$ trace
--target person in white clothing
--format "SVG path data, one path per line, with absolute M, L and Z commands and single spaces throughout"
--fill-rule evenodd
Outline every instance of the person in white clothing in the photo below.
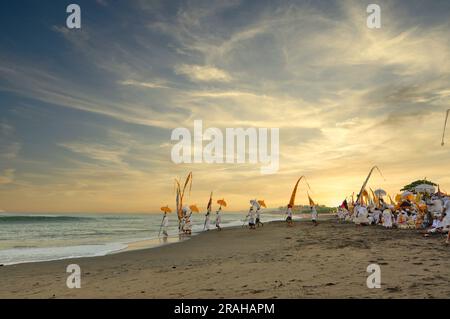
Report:
M 383 211 L 382 218 L 383 222 L 383 226 L 386 228 L 392 228 L 393 224 L 392 222 L 393 218 L 392 213 L 390 209 L 386 209 Z
M 182 210 L 182 216 L 179 222 L 179 230 L 180 234 L 184 233 L 185 225 L 185 221 L 186 221 L 185 219 L 187 211 L 186 207 L 183 207 Z
M 292 218 L 293 214 L 292 212 L 292 208 L 289 204 L 286 212 L 287 217 L 286 220 L 287 224 L 289 227 L 293 226 L 293 222 Z
M 250 229 L 256 229 L 255 216 L 255 212 L 253 206 L 251 206 L 249 210 L 249 212 L 247 216 L 248 220 L 248 224 Z
M 221 221 L 221 205 L 218 210 L 216 212 L 216 222 L 215 220 L 216 228 L 220 231 L 221 229 L 221 225 L 220 227 Z
M 208 207 L 205 217 L 204 227 L 203 230 L 209 231 L 210 229 L 210 217 L 211 209 L 212 208 Z
M 192 212 L 191 212 L 185 216 L 185 221 L 184 230 L 185 234 L 190 235 L 191 235 L 192 231 L 192 225 L 191 220 Z
M 373 216 L 373 223 L 374 225 L 378 225 L 380 222 L 381 217 L 382 213 L 381 210 L 377 209 L 376 208 L 373 212 L 372 218 Z
M 445 227 L 450 226 L 450 200 L 447 200 L 444 205 L 444 208 L 443 206 L 445 216 L 443 222 Z
M 356 208 L 356 214 L 357 214 L 354 219 L 355 224 L 358 225 L 369 225 L 368 214 L 367 208 L 365 206 L 361 205 L 357 205 Z
M 429 203 L 429 205 L 427 205 L 429 211 L 434 214 L 441 214 L 443 209 L 443 202 L 438 198 L 433 198 Z
M 260 225 L 263 226 L 265 225 L 261 222 L 261 207 L 258 207 L 256 211 L 256 226 L 259 227 Z
M 311 212 L 311 217 L 313 225 L 316 226 L 318 225 L 317 218 L 318 220 L 318 214 L 316 209 L 315 206 L 310 206 Z
M 431 234 L 440 233 L 442 233 L 444 228 L 444 221 L 443 223 L 444 218 L 444 214 L 440 215 L 442 216 L 437 217 L 433 220 L 433 224 L 432 224 L 431 228 L 427 229 L 424 236 L 427 237 Z
M 165 212 L 164 215 L 162 223 L 162 234 L 165 236 L 163 237 L 168 237 L 169 218 L 167 214 L 167 212 Z

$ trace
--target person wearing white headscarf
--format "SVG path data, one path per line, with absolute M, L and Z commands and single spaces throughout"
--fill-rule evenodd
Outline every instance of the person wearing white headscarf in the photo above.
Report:
M 190 219 L 192 213 L 188 207 L 184 206 L 182 210 L 183 215 L 182 219 L 181 230 L 186 234 L 190 234 L 192 229 L 192 227 Z
M 406 229 L 407 227 L 407 223 L 409 218 L 408 217 L 407 213 L 403 210 L 398 214 L 397 218 L 396 223 L 398 227 L 398 228 L 402 229 Z
M 315 206 L 310 206 L 311 212 L 311 217 L 313 225 L 316 226 L 318 225 L 317 218 L 318 220 L 318 214 Z
M 443 208 L 443 204 L 442 200 L 438 198 L 435 198 L 431 200 L 431 205 L 428 205 L 428 211 L 429 211 L 435 215 L 437 214 L 438 215 L 442 213 Z
M 443 221 L 444 225 L 446 228 L 450 227 L 450 200 L 447 199 L 445 202 L 444 207 L 443 206 L 445 216 Z
M 374 225 L 378 225 L 380 222 L 381 217 L 382 213 L 382 211 L 378 209 L 374 209 L 373 212 L 372 219 L 373 217 L 373 223 Z
M 221 221 L 221 205 L 218 210 L 216 212 L 216 222 L 215 220 L 216 228 L 219 230 L 221 230 L 221 225 L 220 227 Z
M 386 209 L 383 211 L 382 218 L 383 222 L 383 226 L 386 228 L 392 228 L 393 224 L 392 219 L 393 221 L 393 218 L 392 213 L 390 209 Z
M 293 218 L 292 220 L 293 216 L 292 208 L 289 204 L 286 212 L 287 217 L 286 220 L 286 221 L 288 225 L 289 226 L 293 226 Z
M 165 212 L 164 215 L 162 223 L 162 232 L 165 237 L 168 237 L 169 218 L 167 212 Z
M 185 226 L 187 210 L 188 210 L 186 206 L 185 205 L 182 209 L 182 215 L 179 225 L 179 229 L 180 233 L 186 232 L 185 231 Z
M 265 225 L 261 222 L 261 207 L 258 207 L 256 211 L 256 226 L 259 227 L 260 225 L 263 226 Z
M 248 224 L 250 229 L 256 229 L 255 217 L 255 213 L 254 208 L 252 205 L 249 210 L 249 212 L 247 216 L 248 220 Z
M 430 234 L 438 233 L 442 233 L 444 229 L 444 218 L 443 214 L 434 218 L 431 228 L 429 228 L 426 232 L 425 236 L 427 236 Z
M 204 226 L 203 230 L 209 231 L 210 229 L 210 224 L 211 220 L 209 219 L 211 219 L 210 214 L 211 216 L 211 208 L 209 204 L 207 210 L 207 211 L 205 215 L 205 219 Z
M 209 231 L 210 229 L 210 212 L 208 211 L 205 216 L 204 229 L 204 230 Z
M 356 214 L 357 214 L 354 220 L 355 224 L 358 225 L 369 225 L 368 215 L 368 211 L 366 207 L 362 205 L 359 205 L 355 207 L 356 209 Z

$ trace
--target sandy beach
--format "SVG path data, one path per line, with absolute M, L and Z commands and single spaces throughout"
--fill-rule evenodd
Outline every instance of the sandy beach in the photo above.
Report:
M 281 222 L 266 223 L 264 227 L 253 231 L 243 228 L 233 228 L 203 233 L 189 240 L 156 248 L 137 250 L 99 257 L 6 266 L 0 267 L 0 298 L 7 298 L 446 298 L 450 297 L 450 247 L 443 246 L 442 237 L 424 238 L 415 231 L 395 230 L 386 230 L 381 227 L 357 227 L 352 224 L 339 224 L 329 219 L 315 228 L 307 221 L 298 222 L 291 229 Z M 82 272 L 81 289 L 67 289 L 66 284 L 66 266 L 74 263 L 80 265 Z M 366 269 L 371 262 L 381 265 L 381 289 L 368 289 L 366 285 L 367 274 Z

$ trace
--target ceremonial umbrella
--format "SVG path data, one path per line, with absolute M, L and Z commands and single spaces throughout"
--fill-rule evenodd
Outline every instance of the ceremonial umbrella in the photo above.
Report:
M 200 212 L 197 206 L 194 204 L 195 205 L 190 205 L 189 207 L 192 212 L 200 213 L 198 212 Z
M 266 204 L 265 204 L 264 200 L 258 200 L 259 205 L 265 208 L 267 208 Z
M 164 207 L 161 207 L 161 211 L 165 212 L 166 213 L 171 213 L 172 211 L 168 206 L 168 205 Z
M 387 192 L 385 190 L 381 189 L 378 189 L 374 191 L 374 194 L 379 197 L 382 197 L 387 195 Z
M 224 199 L 221 199 L 216 202 L 221 206 L 222 206 L 226 207 L 227 205 L 227 204 Z

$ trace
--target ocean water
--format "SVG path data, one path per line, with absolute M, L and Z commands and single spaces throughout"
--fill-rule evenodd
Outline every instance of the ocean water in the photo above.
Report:
M 71 258 L 100 256 L 125 250 L 133 243 L 144 241 L 153 242 L 152 247 L 164 244 L 158 235 L 162 218 L 162 214 L 84 214 L 62 215 L 48 214 L 44 215 L 28 214 L 10 214 L 0 213 L 0 265 L 7 265 L 30 262 L 36 262 Z M 222 227 L 242 226 L 245 213 L 226 213 L 222 214 Z M 177 216 L 172 213 L 169 217 L 169 242 L 177 241 L 179 237 Z M 204 214 L 193 214 L 191 219 L 193 226 L 193 235 L 203 232 Z M 265 222 L 285 219 L 283 214 L 268 214 L 262 214 L 262 221 Z M 214 229 L 214 212 L 210 227 Z

